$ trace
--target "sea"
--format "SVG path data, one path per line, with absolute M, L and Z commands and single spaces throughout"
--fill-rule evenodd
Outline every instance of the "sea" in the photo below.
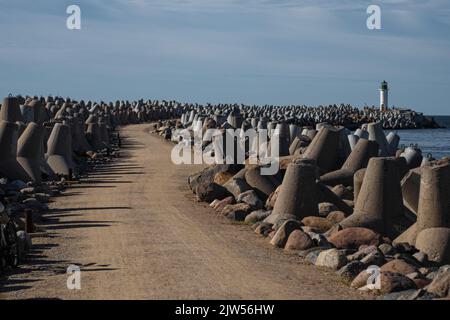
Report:
M 450 156 L 450 116 L 427 116 L 429 117 L 433 117 L 439 125 L 446 128 L 440 129 L 428 129 L 400 130 L 396 131 L 400 138 L 400 145 L 409 146 L 412 144 L 418 146 L 422 151 L 423 155 L 431 154 L 434 158 L 439 159 L 445 156 Z

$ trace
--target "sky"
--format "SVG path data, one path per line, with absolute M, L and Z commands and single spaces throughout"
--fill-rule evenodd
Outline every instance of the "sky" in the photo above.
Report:
M 0 94 L 57 95 L 76 99 L 114 101 L 118 99 L 161 99 L 197 103 L 232 103 L 284 105 L 298 104 L 319 105 L 346 103 L 359 107 L 379 104 L 379 88 L 381 81 L 386 80 L 390 85 L 389 104 L 399 107 L 408 107 L 429 115 L 450 114 L 450 2 L 446 0 L 388 0 L 380 1 L 344 0 L 74 0 L 0 0 Z M 366 8 L 373 3 L 381 8 L 381 30 L 368 30 Z M 66 7 L 74 4 L 81 8 L 81 30 L 68 30 Z

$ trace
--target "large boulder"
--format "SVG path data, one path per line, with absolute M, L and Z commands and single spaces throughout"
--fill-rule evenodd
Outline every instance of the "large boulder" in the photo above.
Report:
M 248 190 L 238 195 L 236 199 L 237 202 L 243 202 L 248 204 L 254 209 L 259 209 L 263 208 L 264 204 L 263 203 L 258 197 L 258 196 L 254 190 Z
M 208 183 L 200 184 L 197 186 L 195 191 L 197 198 L 198 201 L 202 201 L 210 203 L 211 202 L 216 199 L 222 200 L 223 199 L 230 195 L 229 194 L 227 190 L 222 186 L 216 183 L 212 182 L 213 183 Z
M 295 230 L 301 229 L 302 225 L 298 221 L 294 220 L 287 220 L 280 226 L 276 232 L 271 240 L 271 244 L 275 246 L 280 248 L 284 248 L 287 241 L 291 233 Z
M 435 276 L 432 282 L 428 285 L 427 290 L 429 292 L 437 296 L 442 298 L 445 297 L 450 297 L 450 266 L 445 266 L 440 269 Z
M 348 263 L 345 252 L 344 250 L 339 250 L 334 248 L 332 249 L 325 250 L 321 252 L 320 252 L 314 265 L 330 268 L 335 270 L 339 269 Z
M 307 234 L 301 230 L 297 229 L 298 230 L 293 230 L 289 236 L 285 246 L 285 250 L 306 250 L 314 246 L 314 243 L 308 234 Z
M 329 230 L 334 224 L 332 221 L 326 218 L 322 217 L 312 216 L 308 216 L 310 217 L 305 217 L 302 221 L 302 223 L 306 226 L 316 229 L 319 233 L 323 233 Z
M 417 272 L 417 268 L 409 264 L 405 261 L 401 259 L 394 259 L 387 263 L 382 266 L 380 270 L 382 272 L 389 272 L 398 273 L 404 275 L 404 276 Z
M 360 227 L 350 227 L 334 233 L 328 237 L 328 241 L 333 244 L 336 248 L 341 249 L 358 249 L 362 245 L 378 245 L 381 239 L 380 235 L 373 231 L 369 229 Z

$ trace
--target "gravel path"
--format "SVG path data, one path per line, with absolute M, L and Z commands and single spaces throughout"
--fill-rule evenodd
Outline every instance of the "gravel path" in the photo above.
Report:
M 171 163 L 170 152 L 173 145 L 157 136 L 148 134 L 148 125 L 135 125 L 122 128 L 123 146 L 121 157 L 112 164 L 101 167 L 80 184 L 66 191 L 64 196 L 56 198 L 46 218 L 45 227 L 51 236 L 33 239 L 35 246 L 28 263 L 20 267 L 15 274 L 0 281 L 0 298 L 16 299 L 39 298 L 78 299 L 357 299 L 365 297 L 347 286 L 332 272 L 305 264 L 297 256 L 272 247 L 267 240 L 258 236 L 246 225 L 232 223 L 216 214 L 205 204 L 197 203 L 187 185 L 187 176 L 199 170 L 199 166 L 176 166 Z M 81 265 L 81 290 L 68 290 L 66 286 L 66 270 L 69 264 Z

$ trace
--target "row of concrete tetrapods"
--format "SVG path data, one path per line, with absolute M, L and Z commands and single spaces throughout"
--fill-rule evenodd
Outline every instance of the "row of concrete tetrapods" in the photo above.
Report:
M 74 111 L 71 116 L 64 115 L 65 109 L 69 108 L 68 104 L 62 105 L 50 122 L 44 122 L 44 115 L 47 111 L 39 99 L 31 99 L 24 101 L 17 97 L 10 96 L 4 99 L 0 111 L 0 176 L 6 177 L 11 180 L 21 180 L 25 182 L 31 181 L 39 183 L 43 177 L 47 179 L 53 179 L 58 176 L 70 176 L 76 167 L 73 161 L 73 152 L 85 153 L 89 151 L 97 151 L 109 147 L 109 137 L 108 128 L 110 124 L 105 121 L 103 117 L 92 114 L 85 120 Z
M 243 133 L 247 128 L 268 129 L 269 136 L 278 138 L 280 156 L 295 156 L 293 162 L 288 165 L 272 215 L 282 220 L 294 218 L 300 221 L 306 217 L 317 214 L 319 201 L 333 202 L 341 211 L 347 214 L 347 218 L 339 223 L 338 228 L 363 227 L 371 229 L 399 243 L 406 242 L 428 255 L 430 261 L 441 263 L 450 263 L 450 159 L 435 160 L 423 157 L 419 148 L 413 146 L 399 149 L 400 137 L 393 131 L 386 136 L 380 123 L 365 124 L 353 133 L 342 127 L 335 127 L 325 123 L 316 124 L 316 129 L 256 118 L 242 119 L 238 113 L 231 113 L 226 117 L 221 116 L 203 117 L 191 112 L 181 116 L 181 123 L 191 129 L 196 130 L 214 127 L 227 128 L 241 128 Z M 352 186 L 354 190 L 354 210 L 350 207 L 329 189 L 337 185 Z M 271 178 L 256 174 L 252 179 L 261 190 L 268 186 L 268 195 L 273 189 Z M 302 148 L 302 142 L 307 136 L 311 141 L 307 147 Z M 345 159 L 341 167 L 335 170 L 339 159 Z M 413 219 L 417 216 L 415 223 L 410 226 Z
M 318 194 L 322 192 L 329 196 L 328 187 L 339 185 L 354 186 L 354 196 L 355 206 L 353 212 L 339 224 L 341 228 L 356 227 L 366 227 L 392 239 L 397 243 L 406 242 L 427 254 L 430 260 L 440 263 L 450 263 L 450 162 L 448 158 L 437 161 L 431 161 L 422 158 L 419 150 L 412 148 L 397 151 L 399 139 L 395 133 L 391 133 L 386 137 L 378 123 L 371 123 L 347 137 L 351 152 L 340 169 L 329 171 L 342 147 L 340 130 L 326 124 L 321 127 L 309 146 L 301 156 L 288 165 L 278 198 L 274 206 L 273 214 L 294 216 L 300 220 L 317 212 Z M 410 222 L 406 217 L 410 213 L 417 214 L 417 221 L 405 231 L 401 232 Z M 331 203 L 337 199 L 329 199 Z

